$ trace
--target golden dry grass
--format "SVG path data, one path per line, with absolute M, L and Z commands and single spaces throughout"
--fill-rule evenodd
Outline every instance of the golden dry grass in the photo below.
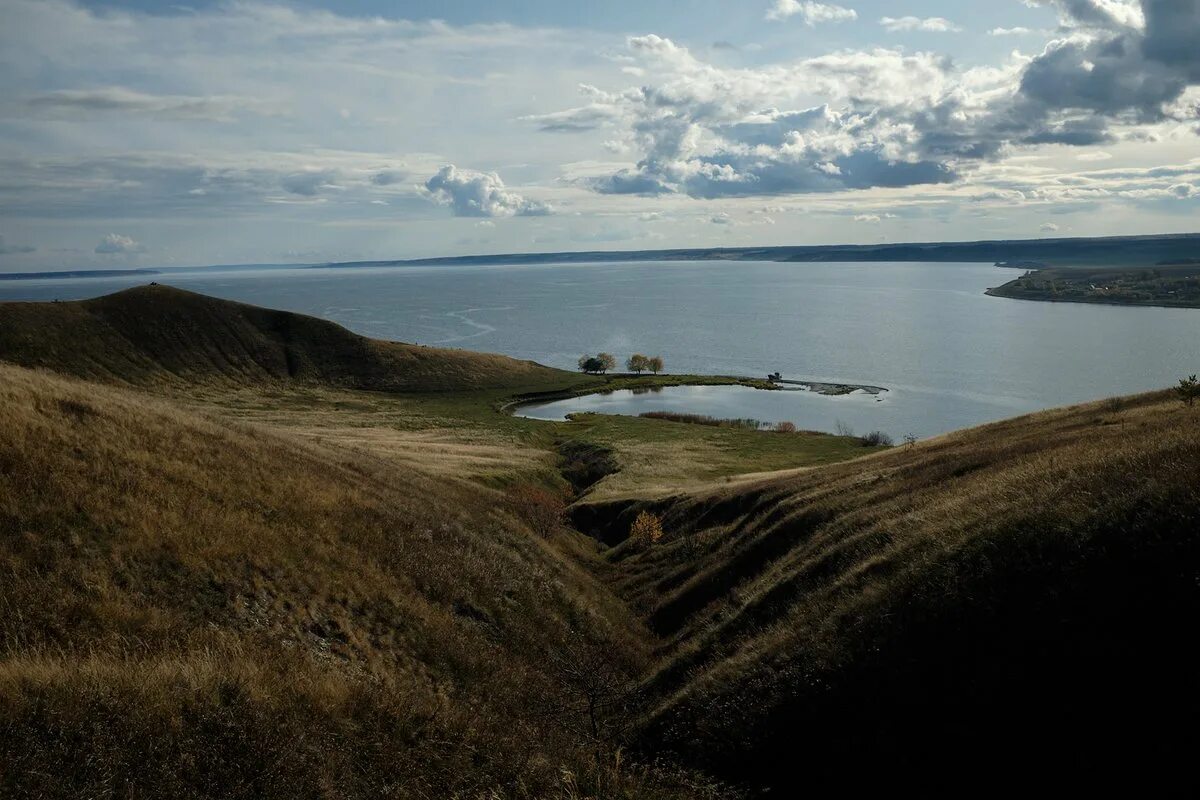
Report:
M 563 764 L 587 779 L 590 754 L 562 724 L 535 713 L 544 699 L 566 691 L 546 666 L 548 654 L 576 639 L 602 648 L 620 664 L 638 664 L 645 638 L 617 600 L 580 566 L 591 553 L 569 538 L 560 546 L 532 533 L 505 511 L 500 495 L 482 487 L 432 479 L 397 463 L 253 426 L 231 425 L 140 395 L 0 364 L 0 765 L 0 792 L 9 796 L 293 796 L 476 796 L 492 790 L 516 796 L 559 792 Z
M 696 770 L 782 793 L 863 780 L 863 764 L 882 779 L 946 781 L 1002 769 L 1007 775 L 1186 762 L 1167 722 L 1197 713 L 1189 633 L 1200 610 L 1200 415 L 1164 393 L 1049 411 L 833 464 L 865 451 L 848 441 L 601 416 L 553 426 L 498 416 L 493 407 L 530 380 L 560 381 L 486 356 L 365 353 L 379 346 L 322 322 L 159 291 L 56 307 L 0 306 L 0 322 L 59 319 L 40 340 L 31 321 L 0 327 L 0 354 L 139 388 L 107 387 L 0 364 L 0 793 L 28 796 L 451 796 L 684 797 L 712 794 Z M 529 484 L 559 485 L 554 440 L 586 471 L 612 448 L 621 466 L 574 509 L 588 528 L 623 534 L 643 510 L 663 518 L 662 540 L 616 546 L 602 560 L 592 542 L 527 513 Z M 672 758 L 690 772 L 629 767 L 581 731 L 579 685 L 594 690 L 593 663 L 624 715 L 598 727 L 625 728 L 642 762 Z M 426 379 L 457 392 L 366 391 Z M 222 332 L 188 335 L 216 313 Z M 74 336 L 115 346 L 68 349 Z M 170 305 L 140 320 L 134 310 Z

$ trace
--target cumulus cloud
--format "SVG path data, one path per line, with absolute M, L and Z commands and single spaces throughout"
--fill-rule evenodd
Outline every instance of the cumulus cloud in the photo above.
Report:
M 1200 82 L 1200 3 L 1195 0 L 1143 0 L 1140 4 L 1123 0 L 1033 0 L 1039 4 L 1058 7 L 1067 36 L 1050 42 L 1043 53 L 1032 60 L 1020 78 L 1019 95 L 1027 107 L 1018 109 L 1027 113 L 1062 111 L 1090 112 L 1101 117 L 1097 129 L 1104 130 L 1106 120 L 1125 114 L 1143 122 L 1162 120 L 1167 114 L 1166 107 L 1181 98 L 1189 86 Z
M 961 69 L 949 59 L 931 53 L 882 48 L 864 51 L 842 51 L 781 65 L 734 69 L 705 62 L 681 45 L 656 34 L 630 38 L 629 50 L 653 78 L 640 86 L 617 92 L 590 91 L 588 105 L 557 113 L 559 128 L 617 128 L 625 145 L 640 155 L 636 164 L 587 181 L 600 193 L 653 195 L 680 193 L 695 197 L 762 196 L 950 183 L 1027 145 L 1094 146 L 1125 138 L 1150 123 L 1200 116 L 1195 88 L 1200 81 L 1200 18 L 1200 0 L 1053 0 L 1063 19 L 1063 33 L 1034 57 L 1015 54 L 1004 66 Z M 938 18 L 886 18 L 898 29 L 950 30 L 954 25 Z M 815 94 L 826 101 L 813 107 L 799 104 Z
M 826 22 L 843 22 L 857 19 L 857 12 L 852 9 L 836 5 L 804 0 L 775 0 L 774 4 L 769 8 L 766 14 L 766 20 L 782 20 L 798 15 L 809 27 Z
M 542 216 L 550 213 L 550 208 L 545 204 L 528 199 L 517 193 L 507 190 L 503 182 L 497 174 L 458 169 L 453 165 L 445 165 L 433 176 L 426 181 L 424 186 L 429 195 L 438 202 L 451 208 L 456 216 L 481 217 Z
M 1060 229 L 1058 225 L 1051 222 L 1047 222 L 1040 225 L 1039 230 L 1047 233 L 1058 232 Z
M 0 255 L 19 254 L 26 254 L 35 252 L 37 248 L 30 246 L 8 245 L 3 235 L 0 235 Z
M 919 18 L 914 16 L 908 16 L 897 18 L 885 16 L 880 19 L 880 24 L 890 32 L 918 31 L 925 32 L 961 32 L 962 28 L 954 23 L 942 17 Z
M 731 226 L 736 224 L 736 222 L 732 216 L 725 212 L 719 212 L 711 216 L 709 221 L 713 224 Z
M 1035 33 L 1032 29 L 1025 27 L 1018 26 L 1009 28 L 1001 27 L 997 27 L 988 31 L 989 36 L 1018 36 L 1029 35 Z
M 128 236 L 111 233 L 103 237 L 93 252 L 102 255 L 125 255 L 136 254 L 145 252 L 144 246 L 133 238 Z

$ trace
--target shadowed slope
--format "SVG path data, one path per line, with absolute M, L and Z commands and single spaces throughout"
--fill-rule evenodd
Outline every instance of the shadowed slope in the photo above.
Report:
M 866 766 L 879 781 L 903 778 L 946 783 L 966 775 L 1031 776 L 1039 769 L 1075 778 L 1147 770 L 1162 774 L 1181 771 L 1196 740 L 1188 722 L 1200 709 L 1193 630 L 1200 604 L 1200 416 L 1166 393 L 1031 415 L 859 460 L 700 496 L 655 502 L 669 532 L 667 545 L 646 549 L 626 543 L 613 555 L 625 576 L 623 590 L 667 641 L 665 659 L 649 682 L 659 703 L 641 734 L 644 747 L 672 751 L 723 776 L 785 791 L 843 781 Z
M 574 379 L 571 374 L 503 356 L 417 346 L 364 338 L 326 320 L 208 297 L 165 286 L 151 285 L 79 302 L 0 304 L 0 358 L 26 367 L 45 367 L 84 378 L 142 384 L 179 380 L 248 383 L 291 381 L 350 389 L 395 392 L 430 392 L 565 384 Z

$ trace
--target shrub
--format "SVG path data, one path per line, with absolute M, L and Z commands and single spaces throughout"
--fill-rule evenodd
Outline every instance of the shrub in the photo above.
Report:
M 775 424 L 775 432 L 790 434 L 797 432 L 797 428 L 795 424 L 789 421 L 783 421 Z
M 1188 407 L 1192 407 L 1200 396 L 1200 382 L 1197 378 L 1197 375 L 1194 374 L 1184 379 L 1180 379 L 1179 384 L 1176 388 L 1176 393 L 1183 404 Z
M 892 437 L 881 431 L 873 431 L 861 437 L 863 445 L 869 447 L 891 447 L 894 443 Z
M 566 523 L 566 504 L 562 495 L 532 484 L 519 484 L 508 491 L 508 503 L 515 516 L 525 521 L 534 532 L 543 537 L 548 537 L 559 531 Z
M 664 534 L 660 518 L 648 511 L 641 511 L 630 527 L 630 538 L 639 543 L 643 544 L 652 545 L 658 542 Z
M 836 432 L 838 436 L 847 437 L 854 437 L 855 434 L 853 428 L 848 424 L 839 419 L 836 422 Z

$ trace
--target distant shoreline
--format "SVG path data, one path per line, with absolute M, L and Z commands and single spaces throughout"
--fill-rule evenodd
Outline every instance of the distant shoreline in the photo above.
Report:
M 8 280 L 12 281 L 21 280 L 86 278 L 101 278 L 163 275 L 160 271 L 152 269 L 111 269 L 109 270 L 76 270 L 41 272 L 0 273 L 0 280 Z
M 1033 270 L 1000 286 L 987 289 L 985 293 L 993 297 L 1031 301 L 1143 307 L 1178 308 L 1200 308 L 1200 263 L 1163 264 L 1139 269 L 1119 268 L 1095 269 L 1045 269 Z
M 1146 267 L 1166 262 L 1190 261 L 1200 253 L 1200 233 L 1175 234 L 1074 238 L 991 240 L 959 242 L 928 242 L 856 245 L 791 245 L 762 247 L 694 248 L 619 251 L 573 251 L 530 253 L 511 253 L 339 262 L 283 264 L 228 264 L 204 266 L 109 270 L 63 270 L 51 272 L 0 273 L 0 280 L 108 277 L 178 273 L 182 271 L 268 269 L 346 269 L 413 266 L 489 266 L 586 263 L 613 263 L 637 261 L 769 261 L 786 263 L 897 262 L 985 263 L 1015 267 L 1031 263 L 1053 267 Z
M 708 261 L 770 261 L 790 263 L 854 262 L 964 262 L 1020 264 L 1035 263 L 1056 266 L 1143 266 L 1193 257 L 1200 251 L 1200 233 L 1135 236 L 880 244 L 864 245 L 811 245 L 723 248 L 693 248 L 631 251 L 578 251 L 473 255 L 314 264 L 310 268 L 355 268 L 452 265 L 529 265 L 551 263 L 598 263 L 687 260 Z

